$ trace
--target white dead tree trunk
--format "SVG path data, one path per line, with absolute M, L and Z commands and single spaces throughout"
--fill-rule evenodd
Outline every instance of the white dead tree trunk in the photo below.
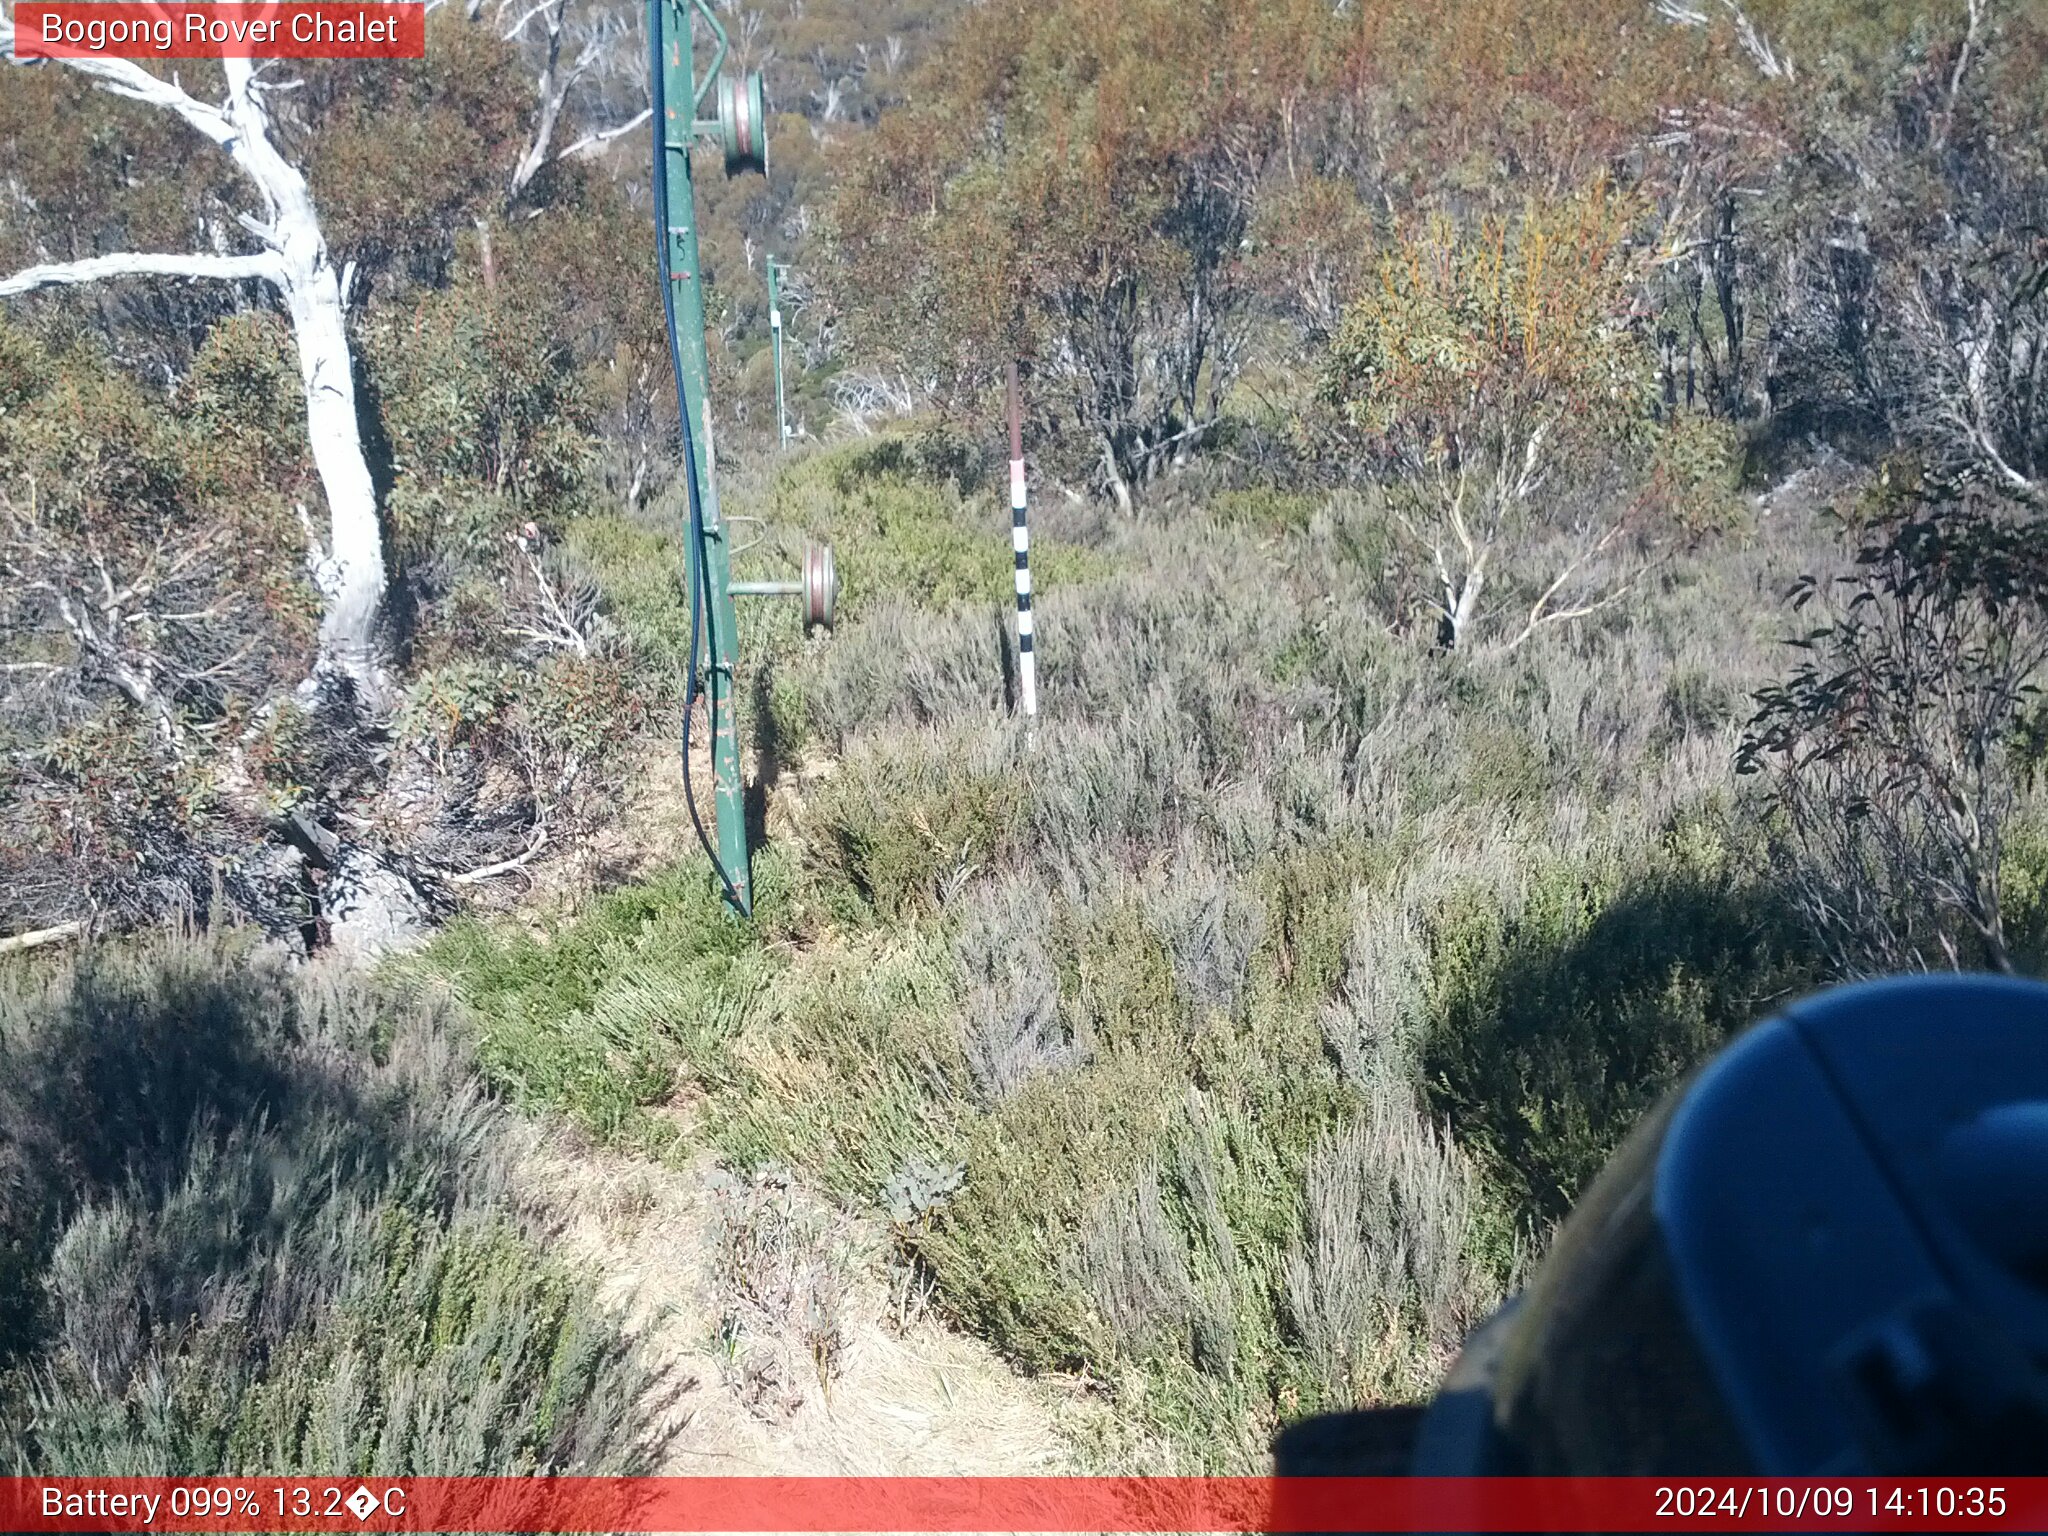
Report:
M 529 20 L 536 14 L 545 15 L 546 41 L 537 87 L 537 109 L 534 132 L 512 175 L 508 190 L 508 201 L 516 201 L 547 162 L 549 151 L 570 88 L 595 55 L 589 51 L 566 69 L 562 59 L 563 36 L 568 0 L 555 0 L 526 12 L 505 36 L 507 41 L 518 42 Z
M 601 87 L 619 78 L 636 78 L 643 50 L 632 42 L 626 23 L 616 13 L 601 9 L 571 27 L 570 0 L 542 0 L 523 12 L 503 35 L 507 42 L 523 45 L 528 24 L 541 17 L 545 31 L 538 63 L 534 128 L 507 185 L 507 208 L 516 205 L 540 171 L 553 161 L 598 153 L 613 140 L 645 124 L 652 116 L 651 106 L 612 126 L 588 131 L 559 152 L 552 147 L 573 88 L 590 77 Z M 582 34 L 574 61 L 564 59 L 565 43 L 571 30 Z
M 309 443 L 329 509 L 329 534 L 324 546 L 312 540 L 311 571 L 325 601 L 315 681 L 347 681 L 361 704 L 374 710 L 385 692 L 380 634 L 387 579 L 376 495 L 361 440 L 340 276 L 328 251 L 306 179 L 275 147 L 252 60 L 224 57 L 226 101 L 207 103 L 123 58 L 83 58 L 59 60 L 111 94 L 173 113 L 230 157 L 261 198 L 262 216 L 238 216 L 263 249 L 253 254 L 123 253 L 30 268 L 0 280 L 0 298 L 61 286 L 134 276 L 266 281 L 276 290 L 292 321 L 305 400 Z M 12 51 L 14 24 L 0 16 L 0 51 Z

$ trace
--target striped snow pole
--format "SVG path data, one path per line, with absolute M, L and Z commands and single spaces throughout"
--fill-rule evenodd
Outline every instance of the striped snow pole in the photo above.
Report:
M 1022 711 L 1027 720 L 1035 718 L 1036 706 L 1034 637 L 1025 469 L 1021 440 L 1021 408 L 1018 369 L 1014 361 L 1008 366 L 1008 405 L 1011 446 L 1010 479 L 1017 616 L 1017 637 Z
M 778 415 L 778 444 L 784 450 L 788 449 L 789 429 L 787 416 L 784 372 L 784 332 L 779 293 L 780 265 L 771 254 L 764 259 L 770 308 L 770 321 Z

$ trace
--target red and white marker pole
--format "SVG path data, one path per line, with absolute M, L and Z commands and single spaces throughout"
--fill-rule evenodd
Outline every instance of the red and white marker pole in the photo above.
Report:
M 1008 407 L 1011 447 L 1010 480 L 1017 617 L 1017 637 L 1022 714 L 1029 720 L 1035 718 L 1036 704 L 1034 636 L 1025 468 L 1021 439 L 1021 406 L 1018 367 L 1013 360 L 1008 367 Z

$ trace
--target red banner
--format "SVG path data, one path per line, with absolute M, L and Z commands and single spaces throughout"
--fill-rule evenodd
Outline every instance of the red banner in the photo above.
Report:
M 248 0 L 205 0 L 201 3 L 159 3 L 154 0 L 66 0 L 65 4 L 22 0 L 14 10 L 16 59 L 117 57 L 170 59 L 215 57 L 306 59 L 321 58 L 425 58 L 425 6 L 417 0 Z
M 243 1478 L 232 1479 L 0 1479 L 0 1528 L 14 1532 L 993 1532 L 1638 1532 L 1667 1530 L 2048 1531 L 2048 1479 L 1684 1479 L 756 1477 L 650 1478 Z

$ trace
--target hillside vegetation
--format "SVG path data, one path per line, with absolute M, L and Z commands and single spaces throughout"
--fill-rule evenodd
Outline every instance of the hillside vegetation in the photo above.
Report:
M 256 1470 L 454 1475 L 646 1471 L 656 1451 L 648 1410 L 659 1387 L 610 1319 L 592 1310 L 573 1273 L 547 1259 L 510 1208 L 504 1130 L 444 1009 L 357 979 L 290 977 L 240 944 L 161 940 L 95 954 L 37 977 L 9 976 L 0 995 L 4 1201 L 0 1203 L 0 1460 L 13 1474 L 162 1476 Z
M 1041 707 L 1035 732 L 1003 709 L 1001 499 L 917 474 L 914 445 L 847 449 L 802 461 L 770 481 L 761 504 L 802 505 L 834 480 L 853 617 L 827 642 L 758 637 L 779 767 L 752 928 L 728 920 L 696 865 L 611 893 L 541 934 L 465 920 L 419 962 L 453 980 L 478 1017 L 486 1069 L 522 1098 L 659 1157 L 713 1150 L 735 1167 L 790 1167 L 854 1207 L 881 1207 L 952 1312 L 1023 1365 L 1100 1384 L 1172 1465 L 1254 1466 L 1277 1414 L 1427 1391 L 1466 1328 L 1509 1284 L 1639 1112 L 1731 1032 L 1831 973 L 1731 768 L 1752 690 L 1776 673 L 1779 623 L 1766 599 L 1825 551 L 1829 533 L 1809 507 L 1784 506 L 1664 579 L 1635 606 L 1507 653 L 1465 659 L 1403 641 L 1372 616 L 1388 521 L 1371 497 L 1220 492 L 1143 527 L 1055 504 L 1041 522 L 1068 580 L 1043 587 Z M 2043 845 L 2017 838 L 2004 874 L 2021 965 L 2043 961 Z M 908 565 L 917 577 L 878 591 L 858 573 Z
M 2048 243 L 2048 29 L 2024 6 L 1208 0 L 721 5 L 740 60 L 765 65 L 778 96 L 774 179 L 724 183 L 700 166 L 724 505 L 761 523 L 740 575 L 786 575 L 800 534 L 831 541 L 846 585 L 835 634 L 801 637 L 789 604 L 740 611 L 757 916 L 725 912 L 667 777 L 690 657 L 682 506 L 637 134 L 636 11 L 562 0 L 531 16 L 440 6 L 419 65 L 313 66 L 267 109 L 347 264 L 347 343 L 388 572 L 375 698 L 321 674 L 328 477 L 311 452 L 295 332 L 261 282 L 99 282 L 0 300 L 0 926 L 91 940 L 0 961 L 0 1446 L 19 1469 L 611 1470 L 658 1464 L 673 1384 L 514 1195 L 505 1152 L 519 1117 L 678 1181 L 715 1165 L 721 1281 L 816 1346 L 749 1377 L 735 1310 L 718 1339 L 751 1412 L 835 1379 L 833 1223 L 887 1228 L 887 1284 L 1092 1409 L 1067 1421 L 1081 1461 L 1109 1468 L 1253 1470 L 1278 1422 L 1320 1408 L 1423 1396 L 1643 1110 L 1735 1031 L 1812 986 L 1881 970 L 2048 967 Z M 247 190 L 162 114 L 45 67 L 0 91 L 0 273 L 142 247 L 232 247 Z M 1015 358 L 1025 380 L 1040 711 L 1019 718 L 1000 379 Z M 761 259 L 789 255 L 796 449 L 775 453 Z M 366 891 L 407 918 L 364 937 Z

